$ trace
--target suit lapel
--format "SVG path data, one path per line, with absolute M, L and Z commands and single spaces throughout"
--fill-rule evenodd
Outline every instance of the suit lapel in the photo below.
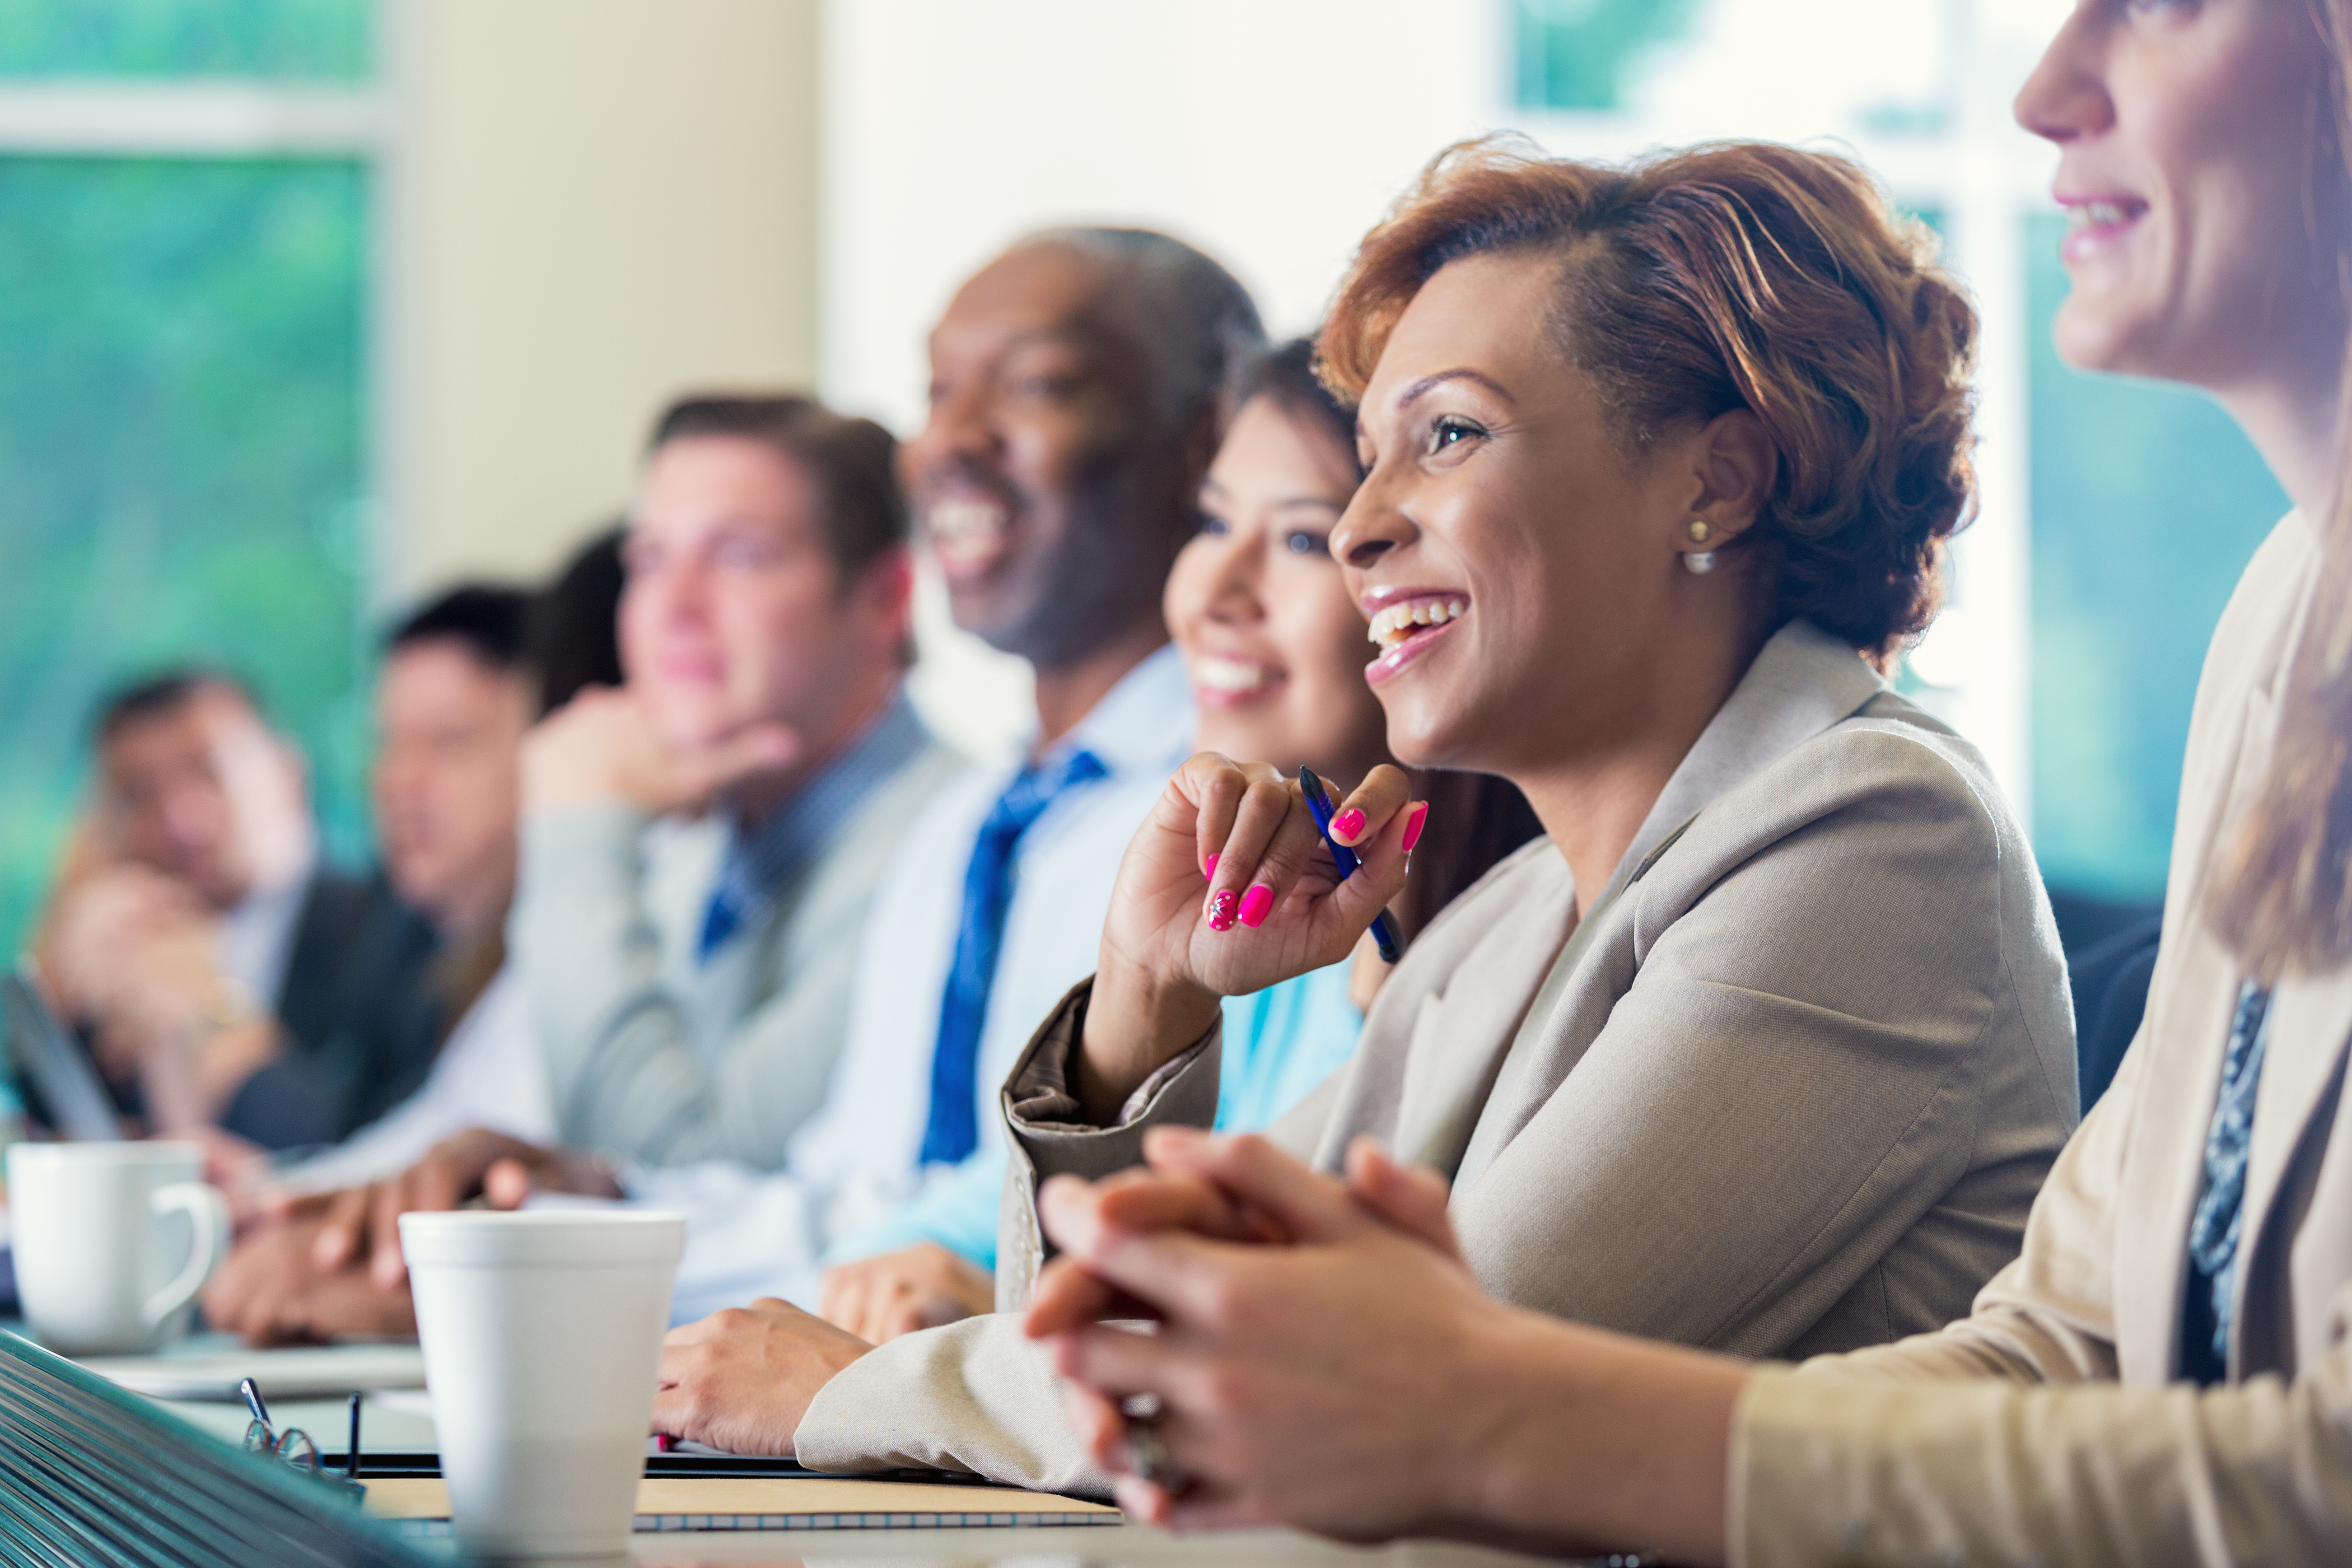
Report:
M 2115 1331 L 2120 1379 L 2128 1384 L 2149 1387 L 2171 1381 L 2178 1368 L 2188 1229 L 2202 1185 L 2202 1153 L 2218 1089 L 2222 1054 L 2238 990 L 2239 964 L 2203 927 L 2201 909 L 2193 907 L 2165 932 L 2165 958 L 2179 953 L 2160 992 L 2154 992 L 2137 1048 L 2154 1053 L 2139 1080 L 2116 1218 Z
M 2273 732 L 2270 692 L 2259 682 L 2248 691 L 2236 734 L 2221 737 L 2214 755 L 2230 759 L 2225 770 L 2203 784 L 2184 768 L 2184 799 L 2193 791 L 2216 803 L 2203 820 L 2178 824 L 2173 852 L 2178 871 L 2171 877 L 2158 964 L 2138 1047 L 2156 1053 L 2143 1077 L 2127 1148 L 2116 1238 L 2116 1340 L 2120 1376 L 2126 1383 L 2148 1387 L 2169 1382 L 2179 1369 L 2189 1226 L 2203 1188 L 2204 1151 L 2219 1091 L 2221 1069 L 2244 971 L 2242 963 L 2212 934 L 2206 874 L 2219 834 L 2240 819 L 2266 774 Z M 2257 1086 L 2256 1156 L 2262 1152 L 2265 1110 L 2279 1090 L 2267 1083 Z M 2284 1157 L 2268 1174 L 2263 1202 L 2275 1193 Z M 2255 1200 L 2253 1163 L 2249 1160 L 2249 1210 Z
M 1449 979 L 1442 994 L 1423 999 L 1405 1060 L 1393 1147 L 1398 1158 L 1454 1176 L 1499 1068 L 1537 993 L 1576 924 L 1573 881 L 1553 850 L 1555 871 L 1540 892 L 1511 913 L 1510 924 L 1477 946 Z
M 1855 713 L 1885 690 L 1884 683 L 1851 646 L 1799 619 L 1784 626 L 1769 639 L 1738 685 L 1675 770 L 1609 879 L 1585 907 L 1594 910 L 1626 888 L 1699 812 L 1806 742 Z
M 2284 981 L 2273 990 L 2262 1078 L 2257 1086 L 2241 1237 L 2241 1254 L 2247 1261 L 2233 1323 L 2242 1328 L 2251 1316 L 2273 1310 L 2267 1301 L 2257 1300 L 2265 1279 L 2284 1286 L 2285 1271 L 2259 1268 L 2257 1258 L 2265 1242 L 2264 1228 L 2315 1111 L 2325 1100 L 2352 1034 L 2352 970 L 2341 969 L 2316 979 Z

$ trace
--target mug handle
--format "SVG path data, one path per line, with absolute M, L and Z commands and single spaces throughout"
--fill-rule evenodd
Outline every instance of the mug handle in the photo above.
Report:
M 150 1329 L 157 1326 L 193 1300 L 224 1258 L 232 1230 L 226 1199 L 218 1188 L 199 1181 L 169 1184 L 155 1191 L 151 1201 L 157 1217 L 179 1212 L 187 1214 L 191 1228 L 190 1258 L 178 1275 L 149 1299 L 142 1310 L 143 1321 Z

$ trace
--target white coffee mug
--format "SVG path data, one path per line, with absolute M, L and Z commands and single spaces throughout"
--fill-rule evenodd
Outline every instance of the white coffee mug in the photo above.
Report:
M 46 1346 L 68 1355 L 141 1352 L 184 1334 L 190 1303 L 223 1259 L 231 1237 L 230 1215 L 223 1194 L 202 1181 L 203 1148 L 194 1142 L 18 1143 L 8 1148 L 6 1167 L 10 1239 L 17 1290 L 28 1327 Z
M 494 1558 L 604 1555 L 626 1551 L 646 1453 L 660 1352 L 685 1227 L 684 1215 L 601 1208 L 405 1214 L 399 1223 L 454 1529 L 461 1554 Z

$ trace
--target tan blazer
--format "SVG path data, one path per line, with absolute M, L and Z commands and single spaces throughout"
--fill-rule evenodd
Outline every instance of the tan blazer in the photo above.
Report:
M 2352 970 L 2276 986 L 2252 1136 L 2228 1388 L 2206 1394 L 2178 1384 L 2189 1226 L 2202 1186 L 2204 1149 L 2243 968 L 2210 932 L 2207 869 L 2216 840 L 2264 779 L 2275 738 L 2277 707 L 2319 559 L 2313 530 L 2291 514 L 2256 554 L 2215 634 L 2200 687 L 2183 775 L 2160 953 L 2143 1024 L 2113 1085 L 2063 1152 L 2032 1212 L 2021 1256 L 1985 1288 L 1969 1317 L 1934 1335 L 1759 1376 L 1741 1405 L 1732 1503 L 1738 1554 L 1744 1563 L 2352 1563 L 2352 1112 L 2341 1094 L 2352 1021 Z M 1954 1378 L 1971 1384 L 1922 1388 L 1917 1380 Z
M 2075 1100 L 2071 1015 L 2054 931 L 2029 847 L 1975 752 L 1888 689 L 1850 647 L 1801 623 L 1774 637 L 1677 770 L 1580 929 L 1567 864 L 1545 840 L 1506 861 L 1423 931 L 1381 992 L 1352 1064 L 1275 1129 L 1276 1139 L 1328 1169 L 1362 1131 L 1454 1177 L 1454 1214 L 1471 1266 L 1496 1294 L 1559 1315 L 1753 1354 L 1874 1344 L 1948 1321 L 2016 1250 L 2032 1196 L 2071 1126 Z M 823 1468 L 934 1463 L 1057 1489 L 1103 1487 L 1066 1431 L 1054 1385 L 1008 1314 L 893 1341 L 844 1372 L 815 1400 L 796 1436 L 801 1458 Z M 1214 1112 L 1219 1043 L 1214 1033 L 1140 1089 L 1124 1127 L 1084 1128 L 1061 1086 L 1081 988 L 1034 1041 L 1005 1090 L 1013 1153 L 1000 1251 L 1001 1305 L 1019 1304 L 1041 1257 L 1032 1199 L 1038 1179 L 1059 1170 L 1097 1175 L 1134 1163 L 1143 1127 L 1160 1121 L 1207 1124 Z M 1545 985 L 1566 942 L 1562 984 Z

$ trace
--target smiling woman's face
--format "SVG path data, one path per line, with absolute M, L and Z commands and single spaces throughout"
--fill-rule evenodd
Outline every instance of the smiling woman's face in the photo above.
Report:
M 2072 224 L 2063 254 L 2073 287 L 2055 325 L 2057 349 L 2070 363 L 2179 381 L 2224 392 L 2252 376 L 2269 376 L 2318 345 L 2331 376 L 2342 336 L 2332 266 L 2315 248 L 2305 192 L 2310 118 L 2319 106 L 2325 59 L 2303 0 L 2081 0 L 2016 100 L 2018 121 L 2062 149 L 2055 195 Z
M 1200 747 L 1289 769 L 1305 763 L 1349 783 L 1383 756 L 1384 716 L 1361 675 L 1370 652 L 1362 616 L 1328 548 L 1328 537 L 1356 488 L 1354 461 L 1324 427 L 1263 395 L 1245 403 L 1235 417 L 1202 488 L 1200 531 L 1181 553 L 1167 584 L 1163 605 L 1170 629 L 1187 664 L 1200 707 Z
M 1490 771 L 1520 780 L 1642 731 L 1661 710 L 1661 685 L 1675 679 L 1675 630 L 1703 590 L 1729 588 L 1723 576 L 1700 580 L 1681 570 L 1676 551 L 1694 496 L 1675 440 L 1636 461 L 1609 432 L 1593 382 L 1567 362 L 1551 332 L 1528 327 L 1550 317 L 1559 264 L 1542 256 L 1480 255 L 1444 266 L 1414 296 L 1388 339 L 1360 404 L 1361 454 L 1370 471 L 1332 542 L 1382 649 L 1366 673 L 1388 714 L 1390 748 L 1406 763 Z

